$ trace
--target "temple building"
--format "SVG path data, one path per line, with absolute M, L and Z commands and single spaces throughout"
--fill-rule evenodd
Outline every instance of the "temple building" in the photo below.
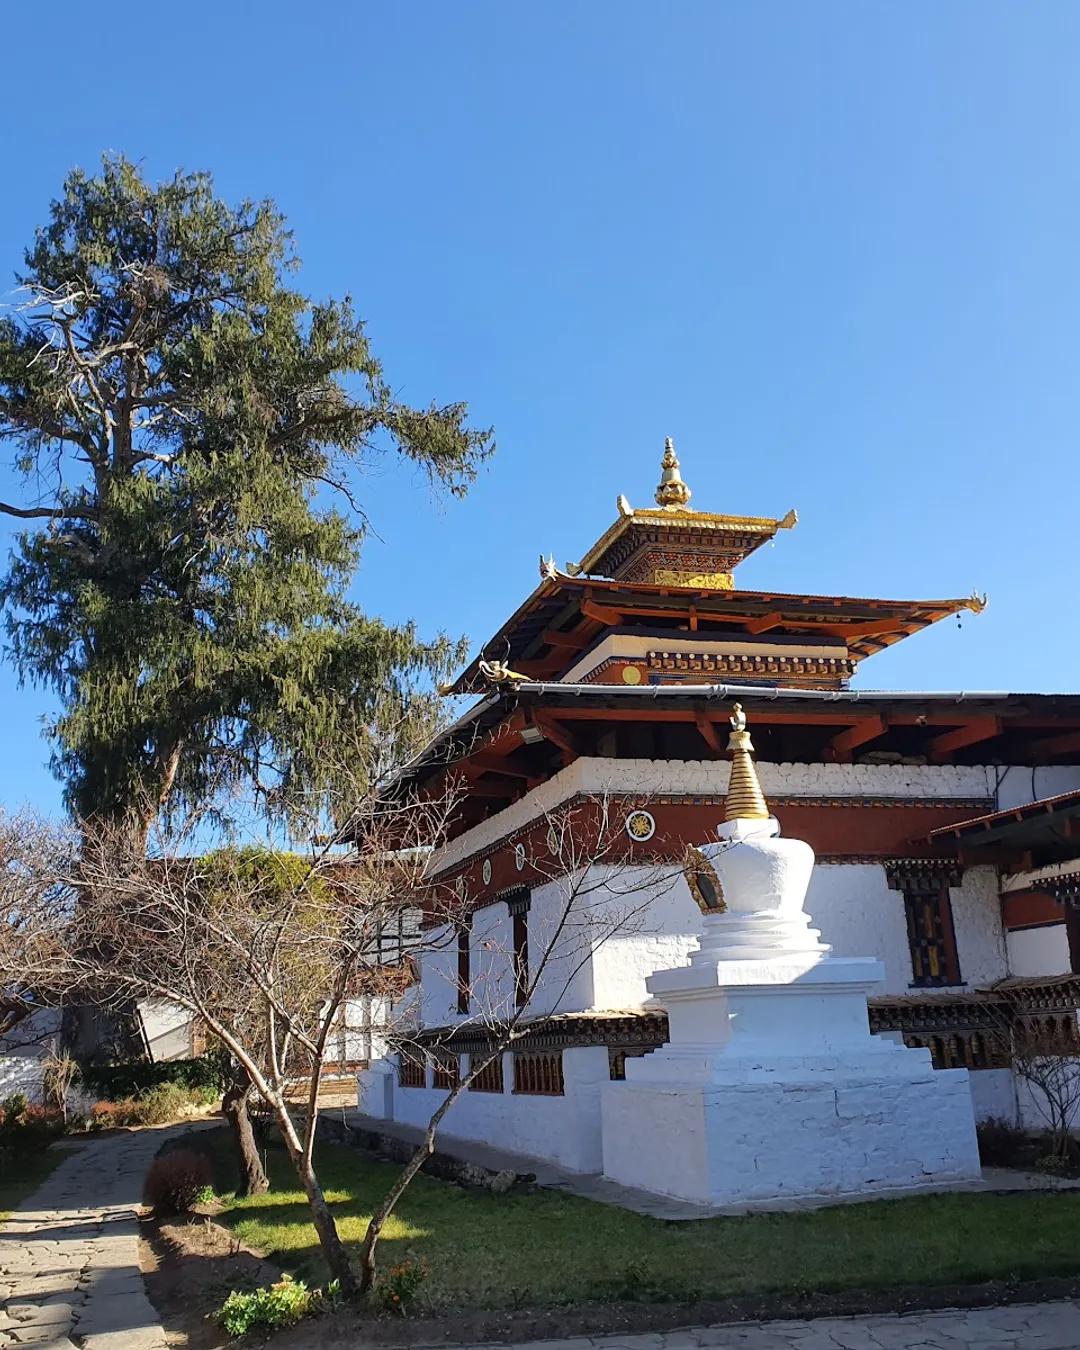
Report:
M 520 1018 L 521 1037 L 452 1107 L 443 1129 L 589 1172 L 603 1171 L 599 1085 L 625 1078 L 626 1059 L 653 1052 L 667 1040 L 667 1011 L 645 982 L 696 951 L 703 913 L 716 903 L 715 878 L 698 852 L 723 821 L 731 782 L 726 729 L 736 700 L 752 725 L 759 785 L 785 836 L 806 841 L 817 855 L 805 904 L 835 958 L 876 957 L 885 974 L 869 1001 L 871 1031 L 930 1051 L 935 1068 L 967 1067 L 976 1117 L 1014 1117 L 1030 1108 L 998 1035 L 1004 1003 L 1053 1020 L 1068 1053 L 1074 1053 L 1080 989 L 1080 695 L 889 691 L 852 688 L 863 661 L 945 617 L 983 609 L 986 597 L 899 601 L 744 590 L 735 575 L 756 549 L 798 524 L 794 511 L 778 519 L 698 512 L 669 440 L 653 505 L 640 510 L 620 496 L 616 521 L 576 565 L 541 558 L 541 582 L 448 690 L 478 698 L 399 778 L 397 790 L 435 794 L 457 783 L 460 792 L 447 841 L 433 860 L 431 877 L 465 912 L 422 956 L 413 1053 L 374 1064 L 361 1083 L 360 1108 L 367 1114 L 424 1124 L 470 1055 L 480 1055 L 506 1017 Z M 582 839 L 567 853 L 560 822 L 579 819 L 586 835 L 598 812 L 617 825 L 623 848 L 610 886 L 612 913 L 651 884 L 656 893 L 632 926 L 604 924 L 602 904 L 567 937 L 565 876 L 582 867 Z M 530 976 L 556 939 L 566 947 L 531 986 Z

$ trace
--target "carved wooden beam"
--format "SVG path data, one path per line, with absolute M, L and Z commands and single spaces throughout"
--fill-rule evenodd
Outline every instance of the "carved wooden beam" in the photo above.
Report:
M 1001 719 L 997 717 L 986 717 L 973 720 L 951 731 L 935 737 L 930 742 L 927 749 L 930 760 L 938 761 L 945 758 L 954 751 L 991 739 L 1001 734 Z
M 709 748 L 715 756 L 720 757 L 724 754 L 724 749 L 717 734 L 716 727 L 705 710 L 698 710 L 695 714 L 696 725 L 699 732 Z
M 784 614 L 779 611 L 773 611 L 759 617 L 747 620 L 743 623 L 744 631 L 750 634 L 758 634 L 778 626 L 784 622 Z
M 882 714 L 868 717 L 862 718 L 846 730 L 840 732 L 831 739 L 829 746 L 838 761 L 845 762 L 850 761 L 853 750 L 878 738 L 888 730 L 888 721 Z

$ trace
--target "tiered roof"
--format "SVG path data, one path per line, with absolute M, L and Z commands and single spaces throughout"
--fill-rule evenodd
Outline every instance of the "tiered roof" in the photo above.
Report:
M 532 680 L 564 680 L 605 637 L 617 635 L 648 639 L 644 658 L 591 678 L 612 682 L 674 683 L 713 677 L 723 681 L 824 688 L 845 688 L 861 660 L 962 609 L 982 610 L 984 598 L 913 601 L 788 594 L 737 589 L 732 573 L 749 554 L 798 521 L 794 510 L 780 519 L 712 514 L 690 509 L 690 494 L 669 438 L 654 507 L 636 511 L 623 496 L 618 499 L 618 519 L 580 561 L 560 571 L 550 559 L 541 563 L 542 583 L 485 646 L 484 651 L 450 687 L 453 693 L 478 692 L 488 686 L 481 665 L 487 657 Z

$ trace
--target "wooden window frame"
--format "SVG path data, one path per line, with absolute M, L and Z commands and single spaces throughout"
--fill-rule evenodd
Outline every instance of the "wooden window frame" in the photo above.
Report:
M 426 1057 L 418 1058 L 403 1051 L 399 1055 L 397 1082 L 398 1087 L 407 1090 L 419 1089 L 427 1087 Z
M 516 1051 L 513 1057 L 514 1079 L 513 1094 L 520 1095 L 565 1096 L 565 1086 L 562 1049 L 547 1051 Z
M 529 967 L 528 918 L 531 905 L 531 891 L 525 887 L 507 896 L 506 903 L 512 926 L 513 966 L 516 1008 L 521 1009 L 528 1003 L 530 974 Z
M 471 920 L 458 926 L 457 939 L 456 1011 L 460 1015 L 468 1015 L 470 1008 L 471 982 Z
M 469 1085 L 468 1091 L 483 1092 L 499 1095 L 505 1092 L 503 1065 L 503 1054 L 500 1052 Z M 482 1058 L 483 1056 L 470 1056 L 470 1073 L 473 1058 Z
M 962 985 L 962 980 L 957 951 L 950 891 L 948 884 L 917 885 L 909 883 L 902 888 L 911 967 L 910 988 L 944 988 Z M 939 933 L 933 947 L 920 945 L 917 931 L 927 907 L 933 913 Z M 928 964 L 932 967 L 935 947 L 938 953 L 940 969 L 937 975 L 931 969 L 920 973 L 923 952 L 928 954 Z
M 461 1078 L 460 1065 L 460 1055 L 446 1050 L 435 1050 L 433 1058 L 433 1088 L 437 1090 L 450 1091 L 457 1087 L 460 1083 Z

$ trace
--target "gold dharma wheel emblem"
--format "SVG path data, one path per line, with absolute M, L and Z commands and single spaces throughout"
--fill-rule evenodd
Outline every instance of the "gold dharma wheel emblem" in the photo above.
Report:
M 646 810 L 639 809 L 631 812 L 626 816 L 625 828 L 628 835 L 634 842 L 645 842 L 653 837 L 656 827 L 655 818 Z

